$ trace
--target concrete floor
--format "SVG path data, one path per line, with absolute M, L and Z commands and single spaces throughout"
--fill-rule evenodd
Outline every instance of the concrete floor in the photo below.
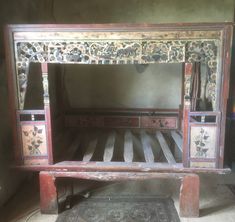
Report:
M 181 218 L 181 222 L 235 222 L 235 196 L 225 184 L 235 184 L 235 173 L 227 175 L 200 175 L 201 182 L 200 199 L 200 218 Z M 174 180 L 161 180 L 144 181 L 134 181 L 118 183 L 98 183 L 87 181 L 75 181 L 76 192 L 81 192 L 85 193 L 88 191 L 90 195 L 99 196 L 118 195 L 122 194 L 135 195 L 160 195 L 171 196 L 174 201 L 177 211 L 179 203 L 178 200 L 180 183 Z M 54 215 L 41 215 L 39 211 L 39 202 L 38 181 L 36 176 L 30 177 L 12 199 L 1 209 L 0 218 L 0 222 L 54 222 L 58 216 Z

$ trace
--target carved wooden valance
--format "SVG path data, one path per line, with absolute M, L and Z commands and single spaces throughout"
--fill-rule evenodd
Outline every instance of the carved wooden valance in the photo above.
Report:
M 37 28 L 33 30 L 28 25 L 13 34 L 14 50 L 16 64 L 18 100 L 20 110 L 24 108 L 24 103 L 27 86 L 27 82 L 29 70 L 29 65 L 31 62 L 42 63 L 63 63 L 92 64 L 134 64 L 165 63 L 202 62 L 208 64 L 209 76 L 207 87 L 207 97 L 212 103 L 214 110 L 218 109 L 216 102 L 216 93 L 218 89 L 216 83 L 219 77 L 219 67 L 220 61 L 219 56 L 222 44 L 221 31 L 216 30 L 210 31 L 201 30 L 184 31 L 185 27 L 176 31 L 164 30 L 160 27 L 154 27 L 151 32 L 148 27 L 140 31 L 136 31 L 131 28 L 127 31 L 126 29 L 118 27 L 112 31 L 108 30 L 101 31 L 93 30 L 88 31 L 81 28 L 76 28 L 54 27 L 49 32 L 49 28 L 43 29 Z

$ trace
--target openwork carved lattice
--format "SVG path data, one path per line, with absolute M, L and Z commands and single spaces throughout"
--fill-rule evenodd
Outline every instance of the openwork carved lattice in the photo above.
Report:
M 136 64 L 159 63 L 204 62 L 208 64 L 209 72 L 209 76 L 207 88 L 207 97 L 212 102 L 214 110 L 216 106 L 216 84 L 218 60 L 218 39 L 210 40 L 135 40 L 131 41 L 129 40 L 85 41 L 31 41 L 15 41 L 16 68 L 18 80 L 19 106 L 23 110 L 29 69 L 29 64 L 33 62 L 64 63 L 93 64 Z

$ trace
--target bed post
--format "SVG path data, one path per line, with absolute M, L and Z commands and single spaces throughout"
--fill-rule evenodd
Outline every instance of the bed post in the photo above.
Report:
M 193 68 L 193 64 L 191 63 L 185 63 L 184 70 L 184 95 L 183 114 L 183 155 L 183 163 L 184 167 L 189 167 L 189 159 L 188 161 L 189 151 L 188 134 L 189 118 L 189 114 L 191 106 L 190 96 L 191 84 L 191 77 Z
M 48 162 L 49 164 L 53 164 L 53 157 L 52 148 L 52 144 L 51 119 L 50 104 L 49 91 L 48 74 L 48 64 L 46 63 L 42 63 L 41 66 L 43 82 L 43 86 L 44 94 L 43 96 L 44 100 L 44 108 L 45 112 L 46 130 L 47 138 L 48 156 Z

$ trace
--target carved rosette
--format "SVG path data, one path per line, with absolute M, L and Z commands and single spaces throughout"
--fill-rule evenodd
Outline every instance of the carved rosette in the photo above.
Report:
M 20 109 L 23 109 L 27 85 L 27 81 L 29 69 L 29 64 L 32 62 L 44 63 L 42 62 L 55 63 L 67 63 L 90 64 L 136 64 L 157 63 L 161 63 L 204 62 L 208 64 L 209 72 L 209 78 L 207 88 L 207 98 L 212 101 L 214 111 L 216 108 L 216 84 L 218 60 L 218 40 L 135 40 L 131 41 L 125 40 L 76 41 L 65 41 L 59 40 L 55 42 L 49 41 L 16 42 L 15 45 L 16 67 L 19 99 L 19 105 Z

